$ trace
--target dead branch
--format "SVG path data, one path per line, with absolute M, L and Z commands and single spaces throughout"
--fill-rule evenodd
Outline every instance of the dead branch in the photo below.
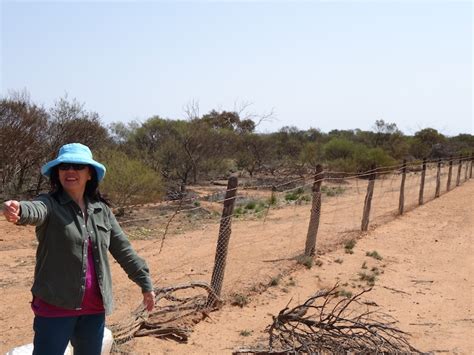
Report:
M 286 307 L 273 317 L 273 322 L 265 329 L 269 334 L 269 345 L 267 349 L 255 348 L 245 348 L 237 350 L 233 354 L 271 354 L 294 353 L 323 354 L 346 353 L 357 354 L 380 353 L 420 353 L 420 351 L 411 346 L 407 339 L 410 335 L 395 327 L 396 319 L 376 309 L 368 307 L 361 302 L 361 296 L 372 289 L 367 289 L 349 298 L 340 297 L 336 286 L 331 289 L 320 291 L 310 298 L 303 304 L 290 309 Z
M 212 310 L 219 306 L 222 302 L 207 283 L 201 282 L 191 282 L 193 283 L 184 284 L 161 288 L 155 288 L 155 309 L 150 313 L 147 312 L 142 304 L 133 311 L 128 319 L 120 323 L 110 326 L 114 336 L 115 345 L 123 344 L 135 337 L 152 335 L 151 336 L 170 339 L 180 342 L 186 342 L 192 330 L 192 325 L 207 317 Z M 207 301 L 210 296 L 218 301 L 213 308 L 207 307 Z M 202 292 L 195 294 L 197 290 Z

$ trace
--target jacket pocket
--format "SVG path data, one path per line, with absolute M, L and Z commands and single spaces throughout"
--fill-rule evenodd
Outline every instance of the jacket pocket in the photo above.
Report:
M 98 236 L 97 234 L 98 239 L 98 243 L 102 246 L 106 246 L 107 250 L 110 244 L 110 240 L 111 230 L 112 228 L 110 224 L 106 222 L 100 222 L 102 223 L 97 223 L 97 228 Z

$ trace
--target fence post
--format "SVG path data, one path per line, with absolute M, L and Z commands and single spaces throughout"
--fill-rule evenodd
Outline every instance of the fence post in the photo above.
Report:
M 449 167 L 448 172 L 447 187 L 447 191 L 451 191 L 450 190 L 451 181 L 452 173 L 453 158 L 452 154 L 449 158 Z
M 228 246 L 231 234 L 231 219 L 234 207 L 238 181 L 237 176 L 231 176 L 228 180 L 227 191 L 226 191 L 222 215 L 220 224 L 218 241 L 217 243 L 214 267 L 211 280 L 211 287 L 216 296 L 220 297 L 222 288 L 228 250 Z M 207 302 L 207 306 L 212 307 L 217 300 L 213 295 L 210 296 Z
M 312 189 L 312 205 L 305 247 L 305 256 L 314 256 L 316 252 L 316 244 L 317 234 L 319 226 L 321 209 L 321 185 L 324 178 L 324 174 L 323 170 L 322 165 L 318 164 L 316 167 L 316 172 Z
M 366 197 L 365 196 L 363 215 L 361 226 L 361 230 L 363 231 L 367 231 L 368 229 L 370 212 L 371 208 L 371 203 L 373 195 L 374 187 L 376 176 L 376 166 L 372 165 L 368 183 Z
M 464 159 L 466 163 L 465 168 L 465 174 L 464 181 L 467 181 L 468 179 L 468 173 L 470 160 L 468 156 L 467 155 Z
M 399 203 L 399 214 L 402 215 L 404 211 L 404 191 L 406 175 L 406 159 L 403 160 L 402 171 L 402 177 L 400 190 Z
M 474 161 L 474 153 L 471 153 L 470 172 L 470 178 L 472 178 L 472 169 Z
M 436 185 L 435 198 L 438 198 L 440 195 L 441 171 L 441 158 L 439 158 L 438 161 L 437 166 L 437 170 Z
M 419 205 L 422 205 L 423 203 L 424 191 L 425 180 L 426 172 L 426 158 L 423 158 L 422 169 L 421 180 L 420 184 L 419 199 Z
M 459 186 L 460 184 L 460 179 L 462 167 L 462 157 L 460 154 L 459 159 L 458 169 L 456 181 L 456 186 Z

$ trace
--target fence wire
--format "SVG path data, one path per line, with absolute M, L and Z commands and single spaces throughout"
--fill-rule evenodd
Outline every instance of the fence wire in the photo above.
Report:
M 280 278 L 295 268 L 304 252 L 312 206 L 312 191 L 315 175 L 291 179 L 277 184 L 247 185 L 242 188 L 236 187 L 236 197 L 225 197 L 226 188 L 207 194 L 149 206 L 144 217 L 129 216 L 121 223 L 133 238 L 146 239 L 138 250 L 147 260 L 151 259 L 154 266 L 155 284 L 161 286 L 156 291 L 168 296 L 162 297 L 158 309 L 163 314 L 172 309 L 177 320 L 190 313 L 190 308 L 175 305 L 183 300 L 202 300 L 202 296 L 192 296 L 193 287 L 178 290 L 185 295 L 173 296 L 169 290 L 175 285 L 193 285 L 218 280 L 223 288 L 214 291 L 220 300 L 242 306 L 256 293 L 278 283 Z M 374 187 L 369 229 L 389 221 L 398 215 L 400 189 L 402 172 L 400 165 L 389 168 L 379 168 L 372 171 L 355 174 L 329 173 L 321 180 L 321 203 L 317 211 L 320 219 L 317 231 L 316 249 L 319 253 L 331 250 L 361 234 L 361 223 L 369 176 L 375 171 L 378 175 Z M 418 206 L 421 178 L 421 166 L 413 164 L 406 171 L 404 212 L 408 211 Z M 435 199 L 438 170 L 438 160 L 426 163 L 423 204 Z M 447 192 L 449 162 L 444 161 L 441 165 L 439 186 L 441 195 Z M 452 159 L 450 190 L 456 188 L 459 159 Z M 471 161 L 463 162 L 459 182 L 460 186 L 469 178 Z M 230 216 L 222 216 L 223 204 L 230 202 L 235 202 Z M 128 319 L 125 328 L 136 327 L 137 316 L 132 314 Z M 210 308 L 208 304 L 196 301 L 195 309 L 205 311 Z

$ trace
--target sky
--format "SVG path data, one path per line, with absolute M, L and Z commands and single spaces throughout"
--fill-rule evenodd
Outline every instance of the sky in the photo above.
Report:
M 184 120 L 186 107 L 194 103 L 202 116 L 213 109 L 231 111 L 244 109 L 240 116 L 258 118 L 271 114 L 271 118 L 263 120 L 258 127 L 258 132 L 274 132 L 285 126 L 295 126 L 301 129 L 318 128 L 325 132 L 335 129 L 373 129 L 375 121 L 381 119 L 395 124 L 406 134 L 411 135 L 424 128 L 431 127 L 446 135 L 473 133 L 473 3 L 469 1 L 404 0 L 394 1 L 270 1 L 49 1 L 0 0 L 0 96 L 5 97 L 12 91 L 28 91 L 33 102 L 48 108 L 66 94 L 84 104 L 85 109 L 99 114 L 104 124 L 115 122 L 145 121 L 152 116 Z

